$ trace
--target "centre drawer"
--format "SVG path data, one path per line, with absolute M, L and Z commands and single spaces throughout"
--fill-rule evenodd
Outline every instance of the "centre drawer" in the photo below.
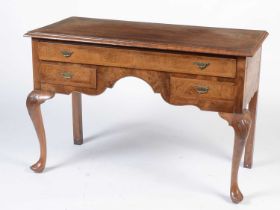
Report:
M 199 75 L 218 76 L 220 77 L 235 78 L 236 72 L 236 59 L 232 58 L 201 55 L 181 53 L 166 52 L 129 48 L 121 48 L 105 46 L 84 44 L 80 45 L 51 42 L 39 42 L 38 49 L 39 60 L 65 62 L 72 63 L 89 64 L 107 66 L 130 68 L 161 71 L 168 72 L 185 73 Z
M 67 85 L 77 87 L 81 87 L 96 88 L 96 67 L 92 66 L 76 64 L 57 63 L 55 62 L 42 62 L 40 66 L 40 73 L 41 81 L 42 83 L 46 83 L 60 85 Z

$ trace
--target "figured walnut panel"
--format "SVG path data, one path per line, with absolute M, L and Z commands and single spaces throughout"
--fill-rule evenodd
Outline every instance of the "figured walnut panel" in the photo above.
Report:
M 233 110 L 234 105 L 234 101 L 236 89 L 235 84 L 230 82 L 221 82 L 205 80 L 191 79 L 185 78 L 171 77 L 170 82 L 170 103 L 175 104 L 185 105 L 189 104 L 198 106 L 200 109 L 216 111 L 217 110 L 224 110 L 225 112 L 229 112 Z M 197 89 L 198 87 L 207 88 L 207 93 L 199 93 Z
M 234 83 L 226 82 L 220 82 L 204 80 L 192 79 L 185 78 L 171 77 L 170 82 L 170 87 L 171 95 L 174 99 L 178 98 L 191 99 L 218 99 L 233 100 L 235 97 L 235 87 Z M 206 93 L 199 93 L 197 89 L 200 87 L 205 87 L 208 89 Z
M 168 73 L 155 71 L 145 70 L 131 69 L 112 67 L 97 67 L 97 77 L 98 79 L 96 88 L 82 87 L 68 85 L 58 84 L 42 83 L 41 88 L 45 90 L 69 94 L 73 92 L 80 92 L 91 95 L 99 95 L 108 88 L 112 88 L 117 81 L 125 77 L 129 76 L 133 76 L 141 79 L 148 83 L 151 87 L 155 93 L 160 93 L 163 99 L 167 102 L 174 105 L 193 105 L 198 107 L 203 110 L 216 111 L 231 112 L 234 108 L 234 100 L 233 100 L 235 93 L 234 84 L 229 82 L 224 82 L 190 79 L 193 83 L 191 84 L 196 84 L 196 82 L 201 82 L 198 84 L 208 84 L 212 88 L 210 92 L 211 97 L 208 98 L 203 96 L 201 97 L 195 97 L 195 93 L 189 92 L 190 96 L 184 95 L 180 92 L 174 91 L 174 87 L 170 81 L 173 81 L 172 74 Z M 189 87 L 188 82 L 184 84 L 184 88 Z M 223 90 L 226 91 L 222 94 L 218 93 L 219 90 Z M 184 78 L 184 82 L 188 80 Z M 179 80 L 180 78 L 176 78 Z
M 260 70 L 261 56 L 261 52 L 262 48 L 260 48 L 253 57 L 250 57 L 246 58 L 246 69 L 245 73 L 244 92 L 243 107 L 246 108 L 246 106 L 247 106 L 254 95 L 258 90 L 259 84 Z
M 39 59 L 43 60 L 75 63 L 90 64 L 108 66 L 142 69 L 147 69 L 168 72 L 186 73 L 198 75 L 204 75 L 234 78 L 236 74 L 236 59 L 231 58 L 207 56 L 193 55 L 182 53 L 173 53 L 153 51 L 147 51 L 125 48 L 103 47 L 95 45 L 83 45 L 65 44 L 46 42 L 39 42 L 38 49 Z M 197 63 L 206 63 L 207 65 L 204 69 L 200 69 Z M 62 51 L 65 51 L 71 53 L 71 55 L 67 57 L 63 56 Z
M 96 67 L 94 66 L 88 66 L 76 64 L 54 63 L 56 62 L 42 62 L 40 66 L 40 71 L 41 81 L 42 83 L 46 83 L 62 85 L 69 85 L 79 87 L 83 87 L 96 88 Z M 68 78 L 63 75 L 65 74 L 71 76 Z

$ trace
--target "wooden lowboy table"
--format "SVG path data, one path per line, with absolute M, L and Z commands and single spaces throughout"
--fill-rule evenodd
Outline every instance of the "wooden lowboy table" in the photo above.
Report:
M 237 180 L 239 167 L 243 151 L 245 146 L 244 167 L 251 168 L 252 163 L 259 79 L 261 52 L 261 46 L 268 33 L 264 31 L 216 28 L 161 24 L 71 17 L 48 26 L 28 32 L 26 35 L 32 37 L 33 68 L 34 78 L 34 89 L 29 95 L 26 102 L 29 113 L 35 127 L 40 143 L 40 160 L 30 168 L 36 172 L 43 172 L 46 162 L 46 141 L 40 106 L 45 101 L 54 97 L 55 93 L 72 94 L 74 143 L 79 145 L 83 143 L 81 93 L 92 95 L 101 94 L 106 88 L 111 87 L 120 79 L 127 76 L 133 76 L 143 79 L 152 87 L 155 93 L 159 93 L 166 102 L 176 105 L 195 105 L 202 110 L 215 111 L 232 126 L 235 132 L 234 148 L 233 152 L 230 195 L 233 202 L 237 203 L 244 199 L 239 189 Z

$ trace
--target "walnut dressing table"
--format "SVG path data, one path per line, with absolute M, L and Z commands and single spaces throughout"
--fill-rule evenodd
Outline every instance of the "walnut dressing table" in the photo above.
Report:
M 46 162 L 46 140 L 40 106 L 45 101 L 54 97 L 55 93 L 72 94 L 73 126 L 74 143 L 79 145 L 83 143 L 81 93 L 92 95 L 101 94 L 106 88 L 111 87 L 120 79 L 130 75 L 143 79 L 152 87 L 155 93 L 159 93 L 166 102 L 176 105 L 194 105 L 203 110 L 216 112 L 233 127 L 235 134 L 232 164 L 230 196 L 233 202 L 239 203 L 243 198 L 238 186 L 238 171 L 243 151 L 245 147 L 244 167 L 251 168 L 252 164 L 256 118 L 256 111 L 258 92 L 261 54 L 261 46 L 268 33 L 264 31 L 202 27 L 149 23 L 71 17 L 48 26 L 28 32 L 26 35 L 32 37 L 34 89 L 28 96 L 26 104 L 38 136 L 40 145 L 40 159 L 30 168 L 36 172 L 43 172 Z

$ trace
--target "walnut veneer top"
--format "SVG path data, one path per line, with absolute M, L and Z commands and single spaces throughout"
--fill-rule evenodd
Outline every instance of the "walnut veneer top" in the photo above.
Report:
M 268 34 L 266 31 L 237 29 L 232 29 L 205 27 L 177 25 L 153 23 L 147 23 L 126 21 L 112 20 L 97 19 L 77 17 L 71 17 L 66 19 L 39 29 L 28 32 L 26 35 L 36 38 L 81 42 L 131 47 L 145 48 L 189 52 L 216 54 L 239 56 L 253 56 Z

